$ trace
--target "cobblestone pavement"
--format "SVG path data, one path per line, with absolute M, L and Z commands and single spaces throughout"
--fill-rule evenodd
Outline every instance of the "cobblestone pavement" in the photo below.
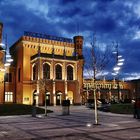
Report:
M 55 106 L 57 107 L 49 107 L 49 109 L 54 110 L 54 113 L 49 113 L 48 116 L 44 117 L 43 115 L 39 115 L 36 117 L 31 117 L 30 115 L 18 116 L 14 116 L 0 117 L 0 140 L 140 140 L 140 121 L 135 119 L 134 119 L 132 115 L 124 115 L 114 114 L 110 113 L 98 112 L 99 118 L 99 125 L 94 125 L 94 110 L 88 109 L 86 107 L 82 106 L 71 106 L 70 109 L 70 115 L 66 116 L 61 115 L 62 110 L 61 107 Z

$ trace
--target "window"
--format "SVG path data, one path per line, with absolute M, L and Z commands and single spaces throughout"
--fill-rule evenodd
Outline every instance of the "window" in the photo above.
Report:
M 5 82 L 12 82 L 12 73 L 6 73 L 5 76 Z
M 56 78 L 57 79 L 62 79 L 62 68 L 58 63 L 55 68 Z
M 13 92 L 5 92 L 5 102 L 13 102 Z
M 68 66 L 67 69 L 67 80 L 73 80 L 73 67 L 72 66 Z
M 37 69 L 35 64 L 33 67 L 33 80 L 36 80 L 37 78 Z
M 20 82 L 20 75 L 21 69 L 19 67 L 18 72 L 18 82 Z
M 46 63 L 44 64 L 43 65 L 43 78 L 46 79 L 50 79 L 50 65 Z

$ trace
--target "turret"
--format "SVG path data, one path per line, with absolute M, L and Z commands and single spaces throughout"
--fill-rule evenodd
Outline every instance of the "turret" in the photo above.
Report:
M 82 55 L 83 42 L 83 36 L 74 36 L 73 40 L 74 40 L 75 49 L 76 53 L 78 56 L 82 56 L 83 54 Z

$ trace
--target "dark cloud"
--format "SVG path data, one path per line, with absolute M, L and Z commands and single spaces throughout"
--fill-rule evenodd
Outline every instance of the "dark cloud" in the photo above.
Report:
M 16 41 L 23 33 L 25 31 L 31 31 L 49 34 L 59 36 L 69 37 L 71 38 L 79 32 L 84 36 L 85 44 L 89 43 L 91 40 L 91 35 L 96 33 L 97 38 L 99 43 L 110 44 L 114 41 L 119 42 L 119 51 L 124 57 L 126 59 L 124 67 L 122 70 L 122 73 L 127 73 L 139 72 L 140 67 L 139 66 L 140 59 L 139 55 L 140 51 L 139 46 L 140 48 L 140 35 L 138 36 L 137 32 L 140 31 L 140 12 L 138 6 L 140 3 L 136 0 L 130 1 L 132 0 L 117 1 L 119 0 L 87 0 L 89 1 L 81 0 L 64 0 L 48 1 L 44 0 L 38 1 L 40 0 L 25 0 L 27 1 L 22 0 L 20 1 L 16 0 L 10 1 L 12 0 L 0 0 L 0 19 L 4 24 L 4 33 L 7 33 L 9 37 L 9 43 L 10 45 Z M 85 57 L 88 55 L 84 52 Z

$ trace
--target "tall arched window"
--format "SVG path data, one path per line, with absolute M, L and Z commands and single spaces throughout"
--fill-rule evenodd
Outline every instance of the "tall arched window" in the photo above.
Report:
M 37 68 L 36 63 L 33 67 L 33 71 L 32 69 L 33 73 L 33 80 L 37 80 L 37 76 L 38 76 L 37 72 Z
M 55 68 L 56 78 L 57 79 L 62 79 L 62 68 L 58 63 Z
M 50 79 L 50 65 L 46 63 L 44 64 L 43 65 L 43 78 L 46 79 Z
M 67 68 L 67 80 L 73 80 L 73 67 L 69 65 Z

